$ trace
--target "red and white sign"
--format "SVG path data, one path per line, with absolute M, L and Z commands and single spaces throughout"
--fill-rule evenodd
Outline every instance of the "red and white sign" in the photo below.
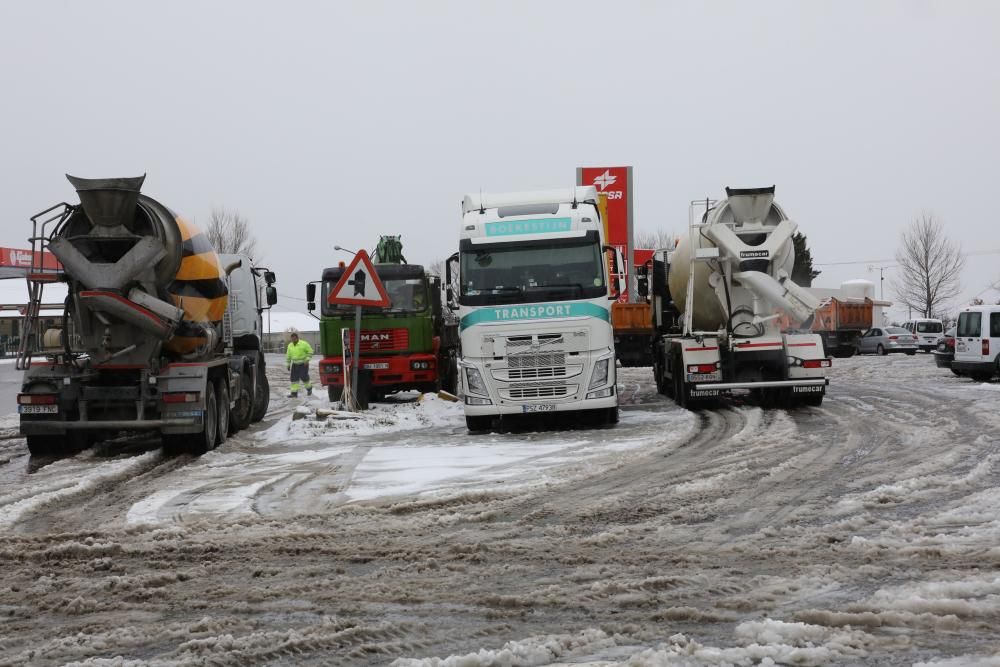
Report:
M 382 283 L 377 274 L 366 251 L 362 248 L 356 254 L 353 260 L 329 295 L 327 303 L 334 304 L 376 307 L 386 307 L 390 306 L 390 301 Z
M 33 265 L 33 253 L 30 249 L 0 248 L 0 267 L 11 268 L 31 269 Z M 41 254 L 39 265 L 35 267 L 50 270 L 57 270 L 61 267 L 53 254 L 45 252 Z
M 633 244 L 632 205 L 632 167 L 628 166 L 618 167 L 581 167 L 577 169 L 577 185 L 596 187 L 599 194 L 605 194 L 607 199 L 607 218 L 604 222 L 606 234 L 605 243 L 620 249 L 625 260 L 626 283 L 631 286 L 634 260 L 632 256 Z M 619 301 L 628 303 L 630 290 L 622 289 Z

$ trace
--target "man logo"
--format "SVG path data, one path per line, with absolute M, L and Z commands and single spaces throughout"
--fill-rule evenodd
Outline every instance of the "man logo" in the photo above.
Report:
M 610 174 L 609 170 L 605 170 L 605 172 L 594 179 L 594 184 L 600 187 L 601 192 L 605 190 L 610 186 L 616 183 L 617 177 Z

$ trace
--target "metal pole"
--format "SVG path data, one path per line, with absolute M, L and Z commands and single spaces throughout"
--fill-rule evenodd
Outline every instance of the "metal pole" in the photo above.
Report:
M 361 361 L 360 346 L 360 338 L 362 307 L 356 305 L 355 316 L 355 327 L 354 346 L 352 358 L 352 392 L 355 397 L 355 401 L 357 400 L 358 382 L 358 368 Z

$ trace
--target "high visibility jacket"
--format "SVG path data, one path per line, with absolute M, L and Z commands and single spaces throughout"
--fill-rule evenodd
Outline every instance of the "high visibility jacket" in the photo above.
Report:
M 286 354 L 288 363 L 308 363 L 313 353 L 311 346 L 304 340 L 300 339 L 297 343 L 289 343 L 287 347 L 287 352 Z

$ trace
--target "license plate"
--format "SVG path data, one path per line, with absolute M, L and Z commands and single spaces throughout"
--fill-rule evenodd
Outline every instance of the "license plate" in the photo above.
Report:
M 687 382 L 708 382 L 715 381 L 719 378 L 714 374 L 687 374 Z
M 523 405 L 522 409 L 524 413 L 532 413 L 554 411 L 555 406 L 551 404 L 531 404 L 527 405 Z
M 389 368 L 389 364 L 387 363 L 367 363 L 362 366 L 366 370 L 385 370 Z
M 58 414 L 58 405 L 18 405 L 18 412 L 21 414 Z

